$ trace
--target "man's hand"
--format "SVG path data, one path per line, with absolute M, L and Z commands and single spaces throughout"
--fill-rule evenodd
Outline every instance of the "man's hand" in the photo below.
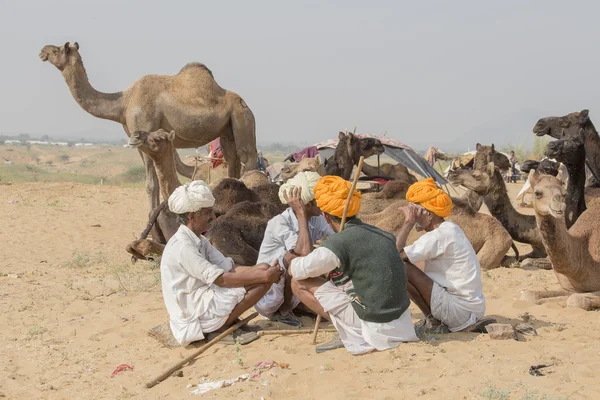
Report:
M 279 265 L 279 263 L 277 259 L 267 270 L 267 278 L 269 283 L 276 283 L 280 281 L 281 276 L 284 272 L 283 268 Z
M 416 222 L 418 209 L 412 205 L 408 205 L 400 208 L 400 211 L 404 214 L 405 218 L 405 224 L 414 226 Z
M 284 191 L 283 195 L 285 200 L 287 201 L 289 206 L 293 209 L 297 216 L 300 215 L 305 215 L 305 207 L 302 202 L 301 196 L 302 192 L 302 187 L 293 187 L 288 190 Z

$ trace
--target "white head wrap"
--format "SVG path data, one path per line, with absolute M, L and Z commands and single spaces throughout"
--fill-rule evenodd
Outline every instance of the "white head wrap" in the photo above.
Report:
M 279 192 L 280 201 L 284 204 L 288 204 L 284 197 L 284 193 L 295 187 L 302 187 L 301 200 L 304 205 L 315 199 L 314 188 L 321 177 L 318 173 L 311 171 L 300 172 L 281 186 Z
M 190 212 L 195 212 L 203 208 L 208 208 L 214 205 L 215 201 L 210 188 L 203 180 L 195 180 L 179 187 L 171 194 L 168 200 L 169 209 L 174 213 L 179 214 L 184 214 Z

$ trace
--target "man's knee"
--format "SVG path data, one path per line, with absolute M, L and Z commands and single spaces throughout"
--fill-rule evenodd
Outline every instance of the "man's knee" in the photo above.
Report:
M 298 296 L 298 292 L 303 291 L 306 289 L 305 285 L 303 284 L 301 280 L 298 280 L 294 278 L 292 278 L 290 282 L 291 289 L 293 294 L 297 296 Z

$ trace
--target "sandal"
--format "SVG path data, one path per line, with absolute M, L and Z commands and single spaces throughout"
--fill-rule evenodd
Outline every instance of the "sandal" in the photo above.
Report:
M 301 320 L 291 311 L 284 314 L 277 312 L 276 312 L 271 316 L 271 320 L 274 321 L 283 323 L 298 328 L 302 326 Z
M 245 345 L 250 343 L 258 339 L 259 335 L 255 332 L 245 332 L 240 329 L 236 329 L 233 333 L 226 336 L 218 342 L 221 344 L 232 345 L 238 343 L 241 345 Z M 212 332 L 207 334 L 206 338 L 208 343 L 222 333 L 216 332 Z

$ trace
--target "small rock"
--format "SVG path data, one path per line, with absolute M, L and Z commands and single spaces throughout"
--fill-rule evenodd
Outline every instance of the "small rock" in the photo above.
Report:
M 7 277 L 17 279 L 15 278 L 19 278 L 19 275 L 15 274 L 7 274 Z
M 102 226 L 99 224 L 95 224 L 90 226 L 93 227 L 98 228 Z
M 175 371 L 172 375 L 174 377 L 183 377 L 183 371 L 181 370 L 177 370 L 179 371 Z
M 492 323 L 485 327 L 491 339 L 498 340 L 505 340 L 512 339 L 517 340 L 516 332 L 513 326 L 509 324 Z
M 538 336 L 537 332 L 535 328 L 529 324 L 523 323 L 519 323 L 515 328 L 517 332 L 522 334 L 525 335 Z

